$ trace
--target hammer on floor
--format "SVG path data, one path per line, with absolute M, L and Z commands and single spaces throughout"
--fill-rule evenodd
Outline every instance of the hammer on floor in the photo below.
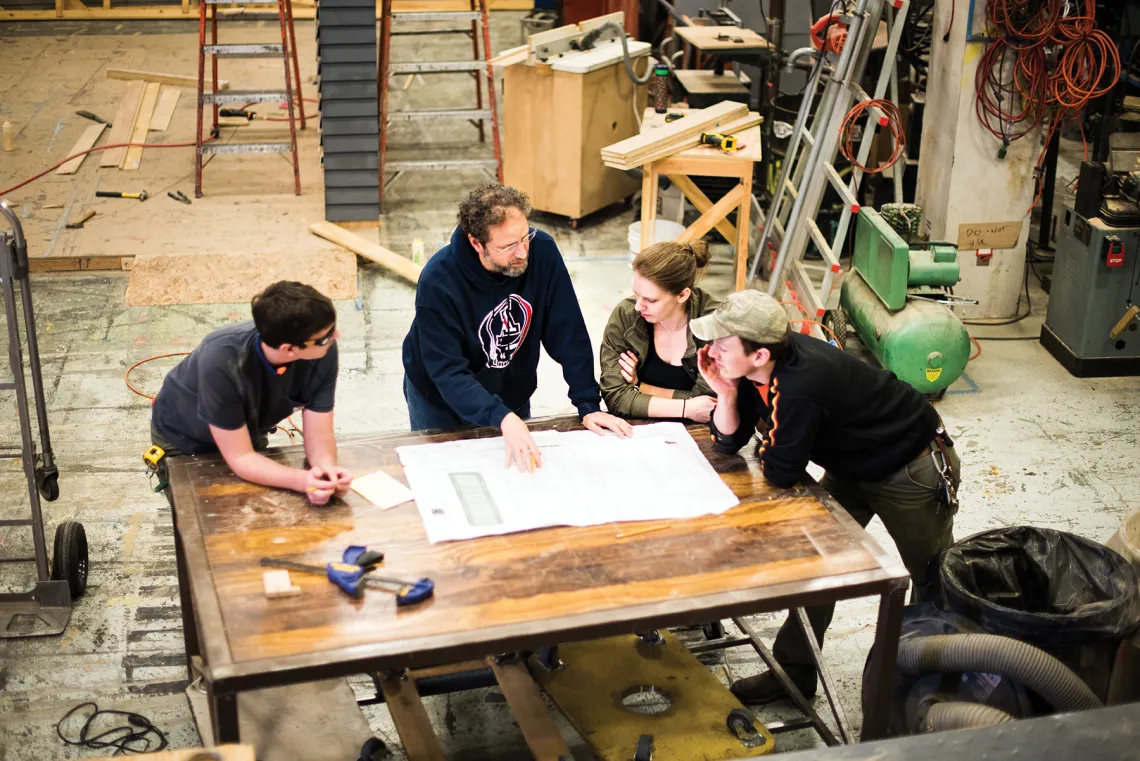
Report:
M 138 193 L 110 191 L 96 191 L 95 195 L 98 197 L 121 198 L 137 199 L 144 202 L 149 196 L 146 190 L 144 190 Z

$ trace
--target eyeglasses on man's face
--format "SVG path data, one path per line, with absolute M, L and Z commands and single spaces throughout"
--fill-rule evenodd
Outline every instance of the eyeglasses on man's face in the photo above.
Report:
M 500 248 L 494 249 L 501 254 L 512 255 L 518 251 L 520 247 L 527 247 L 537 234 L 538 230 L 530 226 L 526 235 L 519 241 Z
M 325 334 L 315 339 L 311 339 L 304 344 L 301 348 L 307 348 L 310 346 L 324 347 L 330 344 L 336 337 L 337 327 L 335 323 L 334 323 Z

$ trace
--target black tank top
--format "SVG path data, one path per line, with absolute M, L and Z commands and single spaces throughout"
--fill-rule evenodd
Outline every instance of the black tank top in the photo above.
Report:
M 640 381 L 661 388 L 689 391 L 695 386 L 695 380 L 684 367 L 667 363 L 659 357 L 656 351 L 654 339 L 651 332 L 649 339 L 647 356 L 638 373 Z

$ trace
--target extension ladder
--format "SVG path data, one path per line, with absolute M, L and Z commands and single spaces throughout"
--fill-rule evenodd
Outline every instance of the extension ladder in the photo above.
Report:
M 292 153 L 295 195 L 301 194 L 297 145 L 295 107 L 299 110 L 300 128 L 305 129 L 305 118 L 291 4 L 291 0 L 277 0 L 281 37 L 281 43 L 218 44 L 217 5 L 248 4 L 265 0 L 201 0 L 199 19 L 199 45 L 198 62 L 195 197 L 202 198 L 202 175 L 204 155 L 252 153 Z M 280 103 L 286 103 L 290 133 L 290 141 L 241 143 L 219 141 L 219 105 L 235 104 L 239 108 L 258 103 Z M 280 57 L 284 65 L 285 90 L 218 90 L 218 58 L 273 58 Z M 209 142 L 203 139 L 203 118 L 205 105 L 212 105 L 212 125 Z M 205 58 L 211 56 L 212 92 L 205 92 Z M 207 18 L 210 22 L 211 44 L 205 42 Z
M 487 0 L 470 0 L 470 11 L 406 12 L 392 13 L 392 0 L 382 0 L 379 70 L 380 130 L 379 169 L 381 181 L 380 202 L 383 208 L 384 190 L 409 171 L 432 171 L 479 170 L 502 182 L 502 155 L 493 70 L 489 62 L 491 50 Z M 446 160 L 435 159 L 387 161 L 388 127 L 394 121 L 425 121 L 430 120 L 468 121 L 477 127 L 480 143 L 485 142 L 485 123 L 490 120 L 494 153 L 494 158 Z M 421 75 L 465 72 L 471 74 L 475 82 L 475 108 L 452 108 L 391 111 L 388 106 L 389 78 L 394 75 Z M 462 34 L 471 36 L 473 60 L 456 61 L 391 62 L 391 37 L 401 35 L 437 35 Z M 407 22 L 457 22 L 470 21 L 470 27 L 423 30 L 393 30 L 392 25 Z M 486 85 L 486 108 L 483 95 L 484 76 Z
M 818 321 L 834 303 L 833 288 L 840 270 L 839 254 L 853 215 L 859 213 L 858 191 L 863 172 L 853 165 L 849 182 L 842 179 L 834 165 L 838 153 L 841 127 L 854 103 L 872 100 L 860 85 L 881 19 L 885 18 L 889 33 L 883 68 L 878 75 L 873 98 L 882 99 L 890 85 L 892 101 L 898 102 L 897 70 L 894 62 L 911 0 L 859 0 L 847 19 L 849 34 L 837 57 L 825 47 L 818 54 L 825 59 L 817 63 L 805 88 L 773 200 L 765 216 L 761 240 L 748 277 L 754 279 L 770 241 L 777 234 L 780 245 L 770 276 L 768 292 L 775 297 L 785 290 Z M 816 222 L 823 197 L 829 183 L 845 203 L 833 240 L 829 243 Z M 887 124 L 885 113 L 872 106 L 855 158 L 861 166 L 868 161 L 876 128 Z M 903 161 L 895 164 L 893 176 L 896 202 L 902 202 Z M 803 261 L 809 238 L 822 255 L 823 264 L 810 264 Z M 826 79 L 816 112 L 807 130 L 809 115 L 821 82 Z M 832 64 L 829 77 L 823 72 L 829 57 Z M 822 272 L 822 282 L 816 286 L 813 273 Z

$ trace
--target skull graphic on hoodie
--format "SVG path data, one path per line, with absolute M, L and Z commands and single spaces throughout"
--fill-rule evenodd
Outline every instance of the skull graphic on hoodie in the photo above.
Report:
M 483 319 L 479 328 L 479 339 L 487 360 L 487 367 L 499 369 L 508 367 L 511 361 L 523 343 L 531 324 L 533 308 L 530 303 L 517 294 L 512 294 L 497 305 Z

